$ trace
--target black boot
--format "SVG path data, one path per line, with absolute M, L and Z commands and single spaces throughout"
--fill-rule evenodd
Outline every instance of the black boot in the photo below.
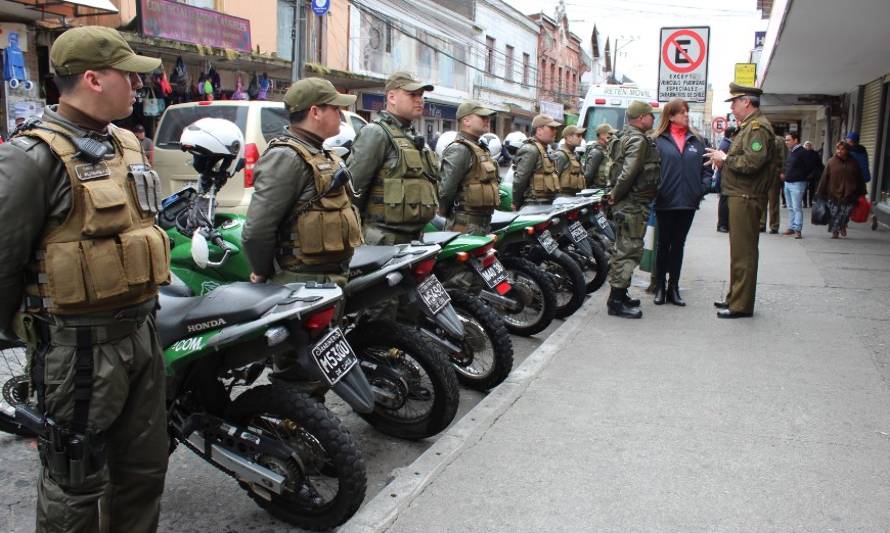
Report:
M 629 294 L 625 293 L 625 302 L 628 306 L 633 307 L 638 307 L 642 304 L 640 299 L 632 298 L 629 297 Z
M 667 297 L 668 301 L 677 306 L 685 306 L 686 304 L 681 297 L 679 293 L 678 284 L 672 281 L 669 285 L 667 293 Z
M 656 284 L 654 303 L 656 305 L 662 305 L 665 303 L 666 299 L 665 283 L 664 280 L 659 280 Z
M 612 288 L 607 303 L 608 315 L 617 316 L 625 318 L 642 318 L 642 312 L 639 308 L 628 305 L 627 300 L 627 289 L 620 289 Z

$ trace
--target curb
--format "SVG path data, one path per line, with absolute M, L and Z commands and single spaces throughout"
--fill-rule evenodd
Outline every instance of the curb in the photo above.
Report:
M 440 435 L 434 444 L 412 463 L 393 471 L 394 477 L 374 498 L 361 507 L 349 521 L 337 529 L 337 533 L 382 533 L 392 526 L 401 511 L 406 509 L 443 470 L 460 456 L 462 452 L 480 440 L 491 426 L 518 400 L 541 370 L 546 367 L 563 346 L 573 338 L 578 330 L 588 325 L 592 310 L 582 308 L 561 325 L 512 372 L 507 379 L 493 390 L 479 403 L 446 431 Z

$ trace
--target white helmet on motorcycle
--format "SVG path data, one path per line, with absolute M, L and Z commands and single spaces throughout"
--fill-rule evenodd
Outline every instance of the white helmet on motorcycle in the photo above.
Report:
M 504 140 L 507 150 L 511 155 L 515 155 L 518 150 L 521 146 L 527 139 L 527 136 L 523 133 L 519 131 L 514 131 L 505 136 Z
M 575 151 L 579 156 L 585 153 L 587 147 L 587 143 L 583 138 L 580 145 L 575 148 Z
M 492 158 L 496 161 L 500 161 L 502 154 L 502 143 L 497 135 L 489 132 L 482 135 L 480 140 L 484 141 Z
M 180 147 L 182 151 L 187 151 L 193 155 L 193 167 L 200 173 L 225 173 L 228 178 L 238 171 L 243 164 L 244 148 L 244 137 L 242 132 L 236 124 L 230 121 L 218 118 L 202 118 L 184 128 L 180 138 Z
M 440 135 L 436 143 L 435 150 L 436 153 L 440 159 L 443 157 L 444 150 L 454 141 L 457 135 L 457 131 L 446 131 Z

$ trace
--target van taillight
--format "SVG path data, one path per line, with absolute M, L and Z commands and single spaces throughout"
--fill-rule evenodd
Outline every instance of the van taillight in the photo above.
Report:
M 606 99 L 602 98 L 598 98 L 596 99 L 595 100 L 595 105 L 605 105 L 606 103 Z
M 253 170 L 255 165 L 259 158 L 259 151 L 255 143 L 250 143 L 245 146 L 245 149 L 244 188 L 254 187 L 254 179 Z

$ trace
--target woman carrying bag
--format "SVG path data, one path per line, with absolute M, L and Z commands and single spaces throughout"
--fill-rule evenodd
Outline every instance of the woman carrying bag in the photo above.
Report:
M 659 306 L 668 301 L 678 306 L 686 306 L 679 293 L 679 281 L 686 238 L 692 223 L 695 212 L 708 189 L 713 171 L 704 165 L 705 141 L 689 124 L 689 107 L 687 102 L 681 99 L 674 99 L 665 106 L 653 136 L 661 158 L 661 179 L 655 205 L 658 230 L 658 240 L 656 256 L 656 289 L 654 303 Z
M 837 239 L 839 235 L 846 237 L 850 214 L 860 197 L 866 193 L 865 183 L 858 163 L 849 153 L 849 146 L 844 142 L 838 142 L 836 146 L 835 155 L 829 159 L 822 174 L 816 193 L 820 197 L 827 199 L 830 218 L 828 229 L 832 234 L 832 239 Z

